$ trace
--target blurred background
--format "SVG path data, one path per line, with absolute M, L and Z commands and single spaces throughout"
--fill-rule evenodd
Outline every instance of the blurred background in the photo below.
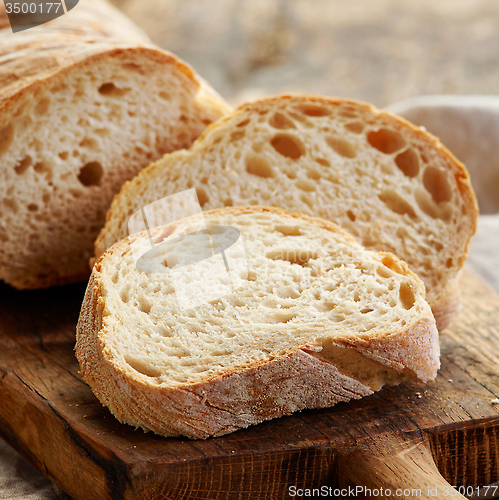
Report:
M 426 94 L 497 94 L 499 79 L 499 1 L 495 0 L 176 0 L 113 0 L 114 4 L 122 10 L 160 46 L 175 53 L 188 62 L 228 100 L 233 104 L 265 95 L 285 91 L 301 91 L 361 99 L 382 107 L 409 97 Z

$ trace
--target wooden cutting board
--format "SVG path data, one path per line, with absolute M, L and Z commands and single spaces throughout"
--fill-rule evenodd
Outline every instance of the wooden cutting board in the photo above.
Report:
M 44 474 L 76 499 L 218 499 L 241 498 L 262 499 L 322 496 L 361 498 L 463 498 L 452 494 L 451 485 L 460 486 L 463 493 L 476 494 L 477 488 L 499 481 L 499 405 L 495 401 L 499 394 L 499 297 L 472 275 L 465 273 L 461 281 L 464 308 L 457 320 L 441 335 L 442 367 L 435 382 L 386 388 L 372 396 L 324 410 L 311 410 L 265 423 L 224 437 L 198 441 L 158 437 L 119 423 L 97 400 L 81 380 L 73 350 L 75 329 L 84 289 L 82 285 L 32 292 L 19 292 L 0 284 L 0 433 Z M 491 498 L 498 488 L 481 489 Z

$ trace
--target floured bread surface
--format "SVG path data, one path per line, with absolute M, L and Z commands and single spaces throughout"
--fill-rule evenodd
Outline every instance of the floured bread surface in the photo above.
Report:
M 88 261 L 93 254 L 93 242 L 104 224 L 106 212 L 114 195 L 125 181 L 162 154 L 190 146 L 207 125 L 228 111 L 228 107 L 213 95 L 188 66 L 174 56 L 151 45 L 128 20 L 106 3 L 90 0 L 62 18 L 37 29 L 36 33 L 23 32 L 13 35 L 10 29 L 0 30 L 0 94 L 0 278 L 18 288 L 36 288 L 82 280 L 89 276 Z
M 457 276 L 466 258 L 470 238 L 476 229 L 477 206 L 466 169 L 433 136 L 393 115 L 360 102 L 306 95 L 283 95 L 264 99 L 244 105 L 208 129 L 189 151 L 168 155 L 144 171 L 121 191 L 110 209 L 107 222 L 96 243 L 96 255 L 100 255 L 112 244 L 127 235 L 127 215 L 160 198 L 195 186 L 203 210 L 219 207 L 254 204 L 277 206 L 334 221 L 350 232 L 364 246 L 394 253 L 404 260 L 423 280 L 427 289 L 427 298 L 442 329 L 459 309 Z
M 365 396 L 387 384 L 395 384 L 405 380 L 432 381 L 439 366 L 438 332 L 421 281 L 404 263 L 391 254 L 365 250 L 349 235 L 330 222 L 266 207 L 236 207 L 204 212 L 208 226 L 232 226 L 241 232 L 247 266 L 229 272 L 226 280 L 236 285 L 225 295 L 191 309 L 180 308 L 172 276 L 175 267 L 166 267 L 159 253 L 154 264 L 155 274 L 137 271 L 131 245 L 148 247 L 149 236 L 141 232 L 116 244 L 98 260 L 93 270 L 78 323 L 76 351 L 83 376 L 99 399 L 121 421 L 164 435 L 181 435 L 198 438 L 224 434 L 243 427 L 306 408 L 328 407 L 336 403 Z M 187 232 L 192 219 L 185 219 L 172 227 L 152 230 L 153 241 L 160 244 L 165 233 L 170 239 Z

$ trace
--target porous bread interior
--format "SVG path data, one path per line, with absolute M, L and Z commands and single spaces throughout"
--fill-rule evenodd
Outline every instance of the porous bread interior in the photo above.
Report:
M 243 238 L 248 270 L 240 274 L 242 285 L 221 298 L 188 310 L 179 309 L 170 269 L 160 255 L 156 259 L 156 274 L 137 271 L 128 238 L 117 244 L 98 262 L 100 294 L 105 305 L 103 328 L 99 334 L 100 348 L 119 371 L 134 380 L 154 386 L 177 386 L 205 381 L 263 360 L 270 360 L 296 347 L 323 352 L 324 357 L 338 364 L 337 346 L 368 346 L 371 339 L 379 340 L 411 329 L 423 319 L 434 321 L 429 306 L 424 298 L 424 286 L 405 264 L 390 254 L 365 250 L 346 232 L 325 227 L 320 223 L 278 212 L 246 212 L 242 209 L 237 213 L 217 211 L 206 214 L 209 225 L 228 225 L 238 228 Z M 377 389 L 388 380 L 398 378 L 385 369 L 385 380 L 369 380 L 373 373 L 379 375 L 370 360 L 343 349 L 345 359 L 350 359 L 357 377 Z M 136 245 L 148 248 L 149 237 L 140 233 L 132 238 Z M 168 237 L 173 238 L 186 231 L 186 223 L 179 223 Z M 151 233 L 156 242 L 161 243 L 161 227 Z M 202 272 L 205 277 L 213 271 L 208 263 Z M 98 375 L 92 371 L 90 379 L 99 379 Z M 86 354 L 76 349 L 80 358 Z M 228 274 L 231 281 L 238 277 Z
M 93 241 L 104 224 L 106 211 L 123 182 L 133 177 L 143 167 L 166 152 L 189 146 L 208 124 L 221 115 L 196 103 L 197 84 L 177 66 L 174 60 L 145 49 L 110 52 L 77 65 L 27 91 L 17 104 L 12 117 L 0 132 L 0 161 L 0 277 L 20 288 L 50 284 L 58 276 L 70 281 L 89 275 L 88 260 L 93 255 Z
M 242 106 L 231 115 L 211 126 L 188 152 L 174 153 L 153 164 L 122 190 L 109 211 L 109 219 L 96 243 L 96 255 L 101 255 L 110 245 L 127 235 L 127 212 L 133 212 L 159 198 L 194 187 L 204 210 L 225 206 L 256 204 L 277 206 L 334 221 L 351 233 L 366 247 L 392 252 L 406 261 L 425 282 L 429 304 L 437 305 L 454 289 L 458 272 L 465 260 L 470 237 L 475 232 L 477 208 L 466 170 L 435 138 L 392 115 L 365 104 L 344 99 L 333 99 L 302 95 L 269 98 Z

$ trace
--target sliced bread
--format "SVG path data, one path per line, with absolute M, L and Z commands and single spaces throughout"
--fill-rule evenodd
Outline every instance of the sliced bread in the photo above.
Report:
M 105 226 L 96 242 L 96 256 L 100 255 L 113 243 L 126 236 L 128 215 L 159 198 L 195 187 L 203 210 L 224 206 L 261 204 L 277 206 L 334 221 L 351 233 L 366 247 L 392 252 L 407 262 L 426 284 L 427 296 L 440 329 L 447 326 L 460 307 L 457 279 L 467 255 L 470 238 L 476 229 L 477 205 L 466 169 L 436 138 L 396 116 L 367 104 L 350 100 L 298 94 L 276 96 L 245 104 L 207 129 L 190 150 L 167 155 L 143 171 L 132 181 L 124 186 L 109 210 Z
M 172 275 L 176 268 L 158 252 L 149 264 L 155 272 L 138 271 L 132 249 L 143 244 L 144 251 L 152 240 L 156 245 L 189 232 L 193 217 L 129 237 L 112 246 L 95 264 L 85 296 L 77 328 L 76 354 L 84 378 L 99 399 L 120 421 L 166 436 L 183 435 L 193 439 L 221 435 L 305 408 L 329 407 L 337 402 L 365 397 L 385 385 L 406 381 L 428 381 L 434 379 L 439 365 L 438 331 L 420 279 L 404 263 L 392 254 L 367 250 L 334 223 L 278 209 L 258 206 L 225 208 L 204 212 L 207 227 L 228 226 L 239 230 L 244 245 L 247 267 L 228 267 L 232 290 L 216 299 L 189 309 L 181 309 Z M 186 281 L 192 281 L 195 274 L 209 281 L 215 270 L 209 258 L 203 270 L 184 268 Z M 184 253 L 180 244 L 176 256 L 181 259 Z
M 85 0 L 65 15 L 45 25 L 13 34 L 8 25 L 0 33 L 0 278 L 18 288 L 37 288 L 83 280 L 89 277 L 88 260 L 93 254 L 93 243 L 105 221 L 105 215 L 113 196 L 125 181 L 166 152 L 190 146 L 207 125 L 229 111 L 229 107 L 183 61 L 151 44 L 146 36 L 116 9 L 102 0 Z

